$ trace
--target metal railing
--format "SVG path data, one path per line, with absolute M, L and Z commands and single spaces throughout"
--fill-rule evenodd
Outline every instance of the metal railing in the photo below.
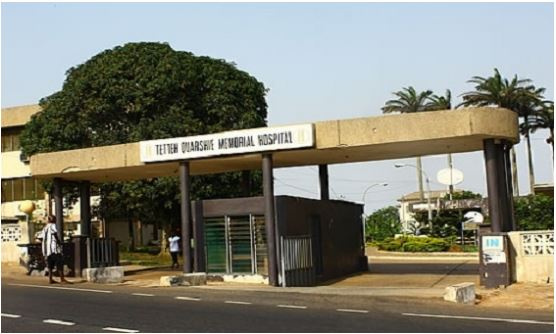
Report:
M 312 245 L 312 241 L 310 236 L 301 236 L 283 237 L 280 238 L 281 252 L 282 286 L 284 287 L 299 286 L 314 286 L 316 283 L 316 275 L 313 262 Z
M 111 238 L 87 238 L 86 244 L 87 248 L 87 267 L 90 268 L 104 267 L 115 266 L 119 265 L 119 254 L 118 243 L 115 239 Z

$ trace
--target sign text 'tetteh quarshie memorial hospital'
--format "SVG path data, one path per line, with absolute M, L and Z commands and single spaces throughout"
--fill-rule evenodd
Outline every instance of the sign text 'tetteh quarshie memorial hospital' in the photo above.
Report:
M 311 123 L 300 125 L 258 128 L 225 132 L 205 135 L 144 141 L 140 142 L 140 156 L 142 162 L 155 162 L 177 160 L 184 160 L 215 156 L 249 153 L 312 147 L 314 143 L 313 127 Z

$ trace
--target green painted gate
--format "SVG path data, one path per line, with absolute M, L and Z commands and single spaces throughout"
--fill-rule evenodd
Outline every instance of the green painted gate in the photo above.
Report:
M 264 275 L 268 274 L 267 249 L 264 216 L 246 215 L 241 216 L 229 216 L 205 218 L 204 222 L 205 226 L 205 240 L 207 265 L 206 268 L 209 273 L 228 273 L 259 274 Z

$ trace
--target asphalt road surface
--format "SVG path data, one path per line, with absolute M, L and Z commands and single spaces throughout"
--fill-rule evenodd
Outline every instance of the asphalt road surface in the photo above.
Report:
M 321 295 L 280 292 L 232 291 L 189 287 L 153 288 L 107 285 L 82 284 L 68 285 L 43 285 L 3 279 L 1 290 L 1 332 L 8 332 L 340 332 L 554 332 L 553 314 L 519 310 L 478 308 L 474 306 L 460 305 L 429 299 L 406 299 L 378 297 Z

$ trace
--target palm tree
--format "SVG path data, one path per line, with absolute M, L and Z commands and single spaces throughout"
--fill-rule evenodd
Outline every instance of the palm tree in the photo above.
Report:
M 529 125 L 530 118 L 538 113 L 541 109 L 543 96 L 545 89 L 543 88 L 536 88 L 532 85 L 518 91 L 520 96 L 516 108 L 519 117 L 522 117 L 523 121 L 520 125 L 520 133 L 525 136 L 526 140 L 527 153 L 528 157 L 529 178 L 530 184 L 531 194 L 534 194 L 534 190 L 535 178 L 534 173 L 532 151 L 530 137 L 530 133 L 531 129 Z
M 445 95 L 446 96 L 443 96 L 433 95 L 428 98 L 429 102 L 426 106 L 428 110 L 432 111 L 439 110 L 450 110 L 452 109 L 451 98 L 451 91 L 447 88 Z
M 418 93 L 416 91 L 412 86 L 406 88 L 404 87 L 401 91 L 393 92 L 394 95 L 398 97 L 398 99 L 388 100 L 382 108 L 383 113 L 411 113 L 428 111 L 426 101 L 432 95 L 432 91 L 428 90 Z M 416 159 L 416 164 L 419 188 L 420 200 L 423 202 L 424 198 L 421 157 L 419 155 Z
M 517 113 L 519 117 L 526 117 L 531 111 L 526 107 L 538 102 L 545 89 L 538 89 L 533 86 L 530 79 L 518 79 L 516 74 L 511 81 L 501 76 L 498 69 L 494 68 L 494 76 L 486 78 L 478 76 L 475 76 L 467 82 L 475 84 L 475 91 L 467 92 L 462 94 L 463 102 L 457 106 L 495 106 L 509 109 Z M 516 158 L 515 150 L 512 146 L 511 154 L 512 160 L 512 179 L 514 186 L 514 196 L 519 195 L 519 187 L 517 175 Z M 533 192 L 534 177 L 530 146 L 530 143 L 528 139 L 529 165 L 529 169 L 531 188 L 531 192 Z
M 448 88 L 444 96 L 433 95 L 428 98 L 429 102 L 427 104 L 427 110 L 435 111 L 438 110 L 452 110 L 451 96 L 451 92 Z M 453 166 L 452 154 L 449 152 L 447 156 L 448 160 L 448 165 L 451 170 Z M 449 186 L 449 190 L 450 200 L 453 193 L 453 186 L 451 183 Z
M 546 142 L 552 146 L 553 160 L 554 158 L 554 101 L 544 101 L 539 107 L 536 112 L 529 116 L 527 123 L 521 124 L 520 130 L 523 132 L 528 130 L 532 133 L 539 129 L 547 129 L 550 131 L 550 135 L 547 139 Z M 528 129 L 524 128 L 527 126 Z

